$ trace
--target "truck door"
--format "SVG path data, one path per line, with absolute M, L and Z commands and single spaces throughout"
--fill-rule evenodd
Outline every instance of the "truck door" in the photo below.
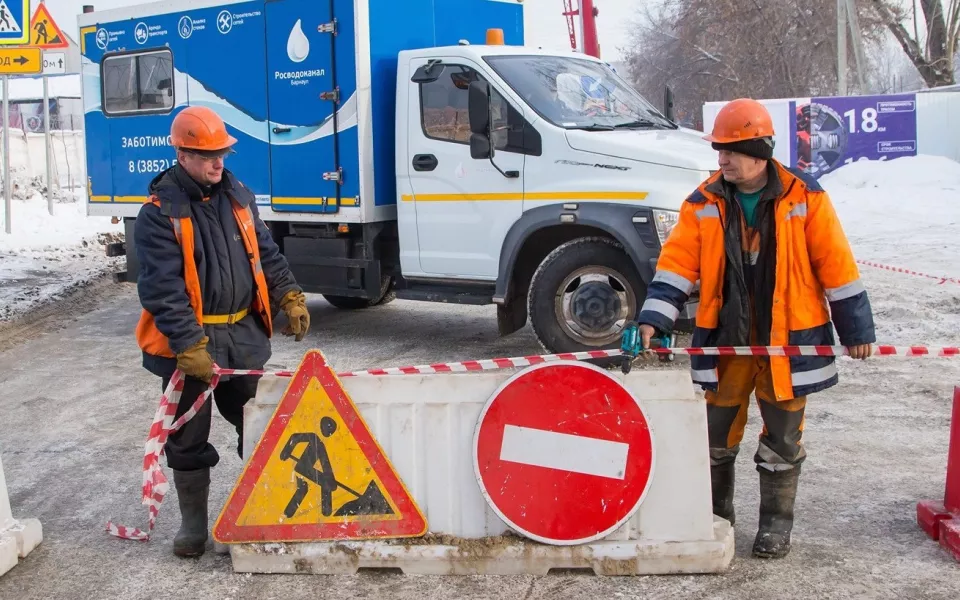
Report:
M 273 210 L 283 212 L 335 213 L 339 211 L 340 186 L 337 181 L 340 171 L 336 110 L 343 99 L 336 94 L 337 85 L 333 27 L 332 2 L 325 0 L 278 0 L 266 3 L 267 81 L 270 139 L 271 203 Z
M 501 175 L 488 159 L 471 159 L 469 144 L 468 88 L 471 81 L 485 80 L 479 67 L 465 59 L 446 59 L 433 70 L 440 75 L 434 80 L 410 85 L 407 168 L 413 195 L 400 200 L 415 203 L 420 265 L 424 273 L 494 280 L 498 274 L 500 249 L 508 230 L 522 214 L 524 154 L 511 150 L 506 129 L 523 118 L 492 85 L 493 127 L 502 131 L 495 134 L 496 152 L 494 160 L 502 171 L 516 171 L 520 176 L 511 179 Z M 423 59 L 411 63 L 411 71 L 415 72 L 428 63 Z

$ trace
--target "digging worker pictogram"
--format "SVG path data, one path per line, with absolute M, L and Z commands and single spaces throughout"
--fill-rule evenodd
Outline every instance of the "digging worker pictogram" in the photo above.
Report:
M 678 314 L 699 279 L 700 296 L 692 347 L 767 345 L 834 345 L 834 324 L 842 344 L 853 358 L 864 359 L 872 354 L 875 337 L 871 306 L 850 247 L 828 195 L 814 179 L 773 159 L 774 130 L 770 114 L 758 101 L 741 99 L 726 104 L 717 116 L 711 135 L 704 136 L 719 153 L 720 170 L 700 185 L 683 203 L 678 221 L 662 249 L 654 277 L 638 317 L 645 349 L 656 334 L 671 332 Z M 744 432 L 751 393 L 755 392 L 764 425 L 754 459 L 760 480 L 759 530 L 753 548 L 754 556 L 779 559 L 789 553 L 796 492 L 805 450 L 801 441 L 807 395 L 835 386 L 839 379 L 833 356 L 760 357 L 742 356 L 692 356 L 692 380 L 706 391 L 714 514 L 734 522 L 734 464 Z
M 140 263 L 138 290 L 143 310 L 136 332 L 145 368 L 161 378 L 164 389 L 177 368 L 187 376 L 175 417 L 179 418 L 208 387 L 215 363 L 222 368 L 262 369 L 270 357 L 274 317 L 282 310 L 289 321 L 283 332 L 301 342 L 310 325 L 305 297 L 258 212 L 253 193 L 224 167 L 224 158 L 237 140 L 229 135 L 221 118 L 209 108 L 187 107 L 176 116 L 171 127 L 172 146 L 176 147 L 178 164 L 158 175 L 149 185 L 149 200 L 141 207 L 135 226 L 136 255 Z M 203 554 L 207 536 L 207 502 L 211 468 L 219 462 L 219 455 L 209 440 L 212 411 L 209 401 L 194 418 L 169 437 L 164 450 L 177 489 L 182 521 L 172 547 L 177 556 L 197 556 Z M 237 429 L 239 454 L 242 450 L 242 408 L 256 393 L 259 377 L 221 378 L 214 395 L 219 412 Z

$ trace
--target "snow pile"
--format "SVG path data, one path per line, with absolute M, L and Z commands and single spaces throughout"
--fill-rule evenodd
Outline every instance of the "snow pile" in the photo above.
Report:
M 960 279 L 960 178 L 960 163 L 942 157 L 918 156 L 885 161 L 865 161 L 853 163 L 821 178 L 820 182 L 830 195 L 857 259 L 930 274 Z M 860 270 L 870 294 L 878 329 L 878 341 L 882 343 L 903 344 L 960 345 L 960 285 L 885 271 L 861 264 Z
M 123 234 L 123 224 L 112 225 L 109 217 L 88 217 L 85 213 L 85 207 L 81 199 L 82 190 L 60 192 L 54 203 L 54 216 L 49 215 L 46 196 L 32 184 L 25 187 L 30 195 L 28 200 L 17 199 L 15 193 L 12 205 L 12 234 L 1 233 L 6 229 L 0 230 L 0 253 L 17 254 L 33 251 L 61 251 L 80 245 L 85 241 L 95 242 L 99 233 Z M 0 226 L 5 227 L 5 213 L 0 209 Z
M 87 217 L 82 199 L 82 189 L 58 191 L 53 217 L 48 212 L 47 201 L 35 179 L 16 175 L 11 182 L 15 192 L 12 204 L 12 234 L 5 234 L 4 210 L 0 210 L 0 323 L 7 321 L 79 287 L 83 286 L 109 269 L 117 260 L 105 257 L 103 244 L 113 241 L 122 241 L 123 228 L 121 224 L 113 225 L 108 217 Z

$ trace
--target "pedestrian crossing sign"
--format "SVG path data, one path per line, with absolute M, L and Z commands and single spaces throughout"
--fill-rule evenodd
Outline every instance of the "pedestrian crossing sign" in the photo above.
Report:
M 417 537 L 427 532 L 426 520 L 335 374 L 319 350 L 311 350 L 305 356 L 285 391 L 266 428 L 245 466 L 214 526 L 213 538 L 222 543 L 300 542 Z
M 48 49 L 67 48 L 69 45 L 65 36 L 50 14 L 44 4 L 39 4 L 30 22 L 30 46 L 38 47 L 44 49 Z
M 0 0 L 0 45 L 21 45 L 29 43 L 31 38 L 28 19 L 30 0 Z

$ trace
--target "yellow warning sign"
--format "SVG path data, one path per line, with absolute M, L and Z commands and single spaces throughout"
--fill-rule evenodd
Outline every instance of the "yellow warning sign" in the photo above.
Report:
M 427 530 L 422 514 L 367 427 L 361 416 L 319 351 L 311 351 L 305 357 L 287 389 L 214 527 L 214 538 L 221 542 L 270 542 L 403 537 L 420 536 Z
M 39 4 L 31 19 L 30 28 L 30 46 L 38 47 L 44 49 L 66 48 L 69 46 L 66 37 L 55 22 L 44 4 Z

